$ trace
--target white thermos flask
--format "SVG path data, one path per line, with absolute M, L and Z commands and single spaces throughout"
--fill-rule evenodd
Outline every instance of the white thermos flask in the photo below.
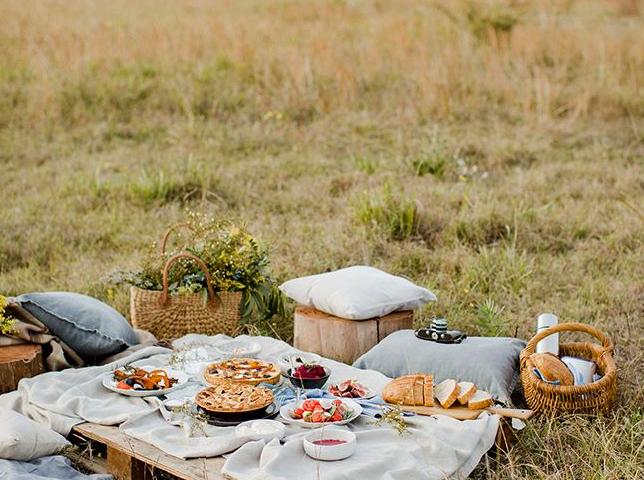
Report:
M 549 336 L 537 343 L 536 350 L 537 353 L 552 353 L 558 356 L 559 354 L 559 334 L 556 333 Z M 538 316 L 537 334 L 538 333 L 545 329 L 558 324 L 558 318 L 554 314 L 548 313 L 544 313 Z

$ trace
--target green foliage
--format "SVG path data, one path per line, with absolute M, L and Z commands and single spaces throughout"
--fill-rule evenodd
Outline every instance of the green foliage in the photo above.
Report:
M 76 124 L 88 115 L 124 122 L 130 121 L 135 113 L 139 112 L 150 105 L 154 93 L 160 90 L 160 80 L 155 67 L 143 62 L 126 65 L 119 65 L 107 71 L 101 71 L 97 66 L 88 70 L 82 77 L 75 81 L 67 83 L 60 91 L 58 95 L 58 102 L 62 120 L 68 125 Z
M 478 2 L 473 2 L 469 4 L 466 13 L 466 18 L 472 32 L 479 38 L 484 38 L 491 32 L 498 34 L 511 32 L 519 20 L 518 16 L 508 7 L 497 5 L 486 6 Z
M 164 204 L 174 201 L 184 202 L 201 194 L 203 190 L 203 184 L 195 177 L 177 178 L 177 176 L 168 175 L 163 169 L 153 173 L 143 170 L 140 176 L 135 182 L 131 184 L 129 189 L 133 198 L 147 205 L 158 203 Z
M 512 295 L 520 295 L 527 283 L 528 278 L 533 274 L 534 268 L 532 261 L 523 253 L 519 253 L 511 247 L 503 248 L 495 248 L 483 247 L 479 249 L 476 261 L 467 272 L 472 289 L 477 291 L 484 295 L 497 295 L 501 294 Z
M 414 175 L 422 177 L 429 174 L 441 179 L 445 176 L 449 164 L 453 157 L 445 142 L 434 132 L 430 139 L 429 145 L 418 153 L 411 155 L 406 158 L 406 163 Z
M 497 213 L 493 211 L 491 214 L 482 216 L 472 219 L 463 218 L 457 221 L 453 229 L 456 238 L 463 244 L 473 247 L 477 247 L 494 244 L 512 237 L 512 229 L 508 222 Z
M 369 175 L 373 174 L 377 171 L 378 167 L 378 162 L 374 158 L 367 156 L 359 155 L 354 157 L 353 158 L 353 162 L 357 169 Z
M 438 178 L 442 178 L 444 177 L 447 164 L 447 158 L 443 151 L 434 151 L 415 156 L 408 159 L 407 162 L 413 173 L 417 176 L 422 176 L 430 174 Z
M 497 304 L 490 297 L 477 307 L 477 315 L 475 323 L 478 329 L 479 334 L 485 336 L 501 336 L 508 335 L 509 323 L 503 316 L 504 307 Z
M 8 304 L 6 297 L 0 295 L 0 334 L 9 334 L 13 332 L 15 323 L 15 319 L 7 315 L 6 315 L 5 311 Z
M 397 240 L 402 240 L 410 237 L 418 232 L 420 220 L 417 205 L 415 201 L 402 195 L 394 195 L 387 183 L 381 193 L 373 195 L 363 194 L 358 200 L 356 208 L 356 216 L 361 223 L 379 230 L 392 239 Z

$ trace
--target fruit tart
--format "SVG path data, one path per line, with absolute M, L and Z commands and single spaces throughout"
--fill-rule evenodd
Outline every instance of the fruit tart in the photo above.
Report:
M 207 412 L 216 413 L 241 413 L 253 411 L 265 408 L 273 402 L 274 398 L 272 393 L 269 389 L 246 384 L 227 381 L 220 381 L 215 385 L 199 391 L 195 397 L 195 403 Z
M 281 372 L 278 366 L 272 363 L 250 358 L 233 358 L 209 365 L 205 370 L 204 377 L 208 384 L 215 385 L 222 381 L 229 381 L 254 385 L 261 383 L 277 384 L 280 380 Z

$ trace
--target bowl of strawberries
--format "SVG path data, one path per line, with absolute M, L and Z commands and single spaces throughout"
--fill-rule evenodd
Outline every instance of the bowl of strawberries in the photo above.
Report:
M 359 417 L 362 412 L 361 406 L 357 403 L 348 399 L 338 399 L 321 398 L 317 399 L 309 399 L 299 402 L 292 402 L 281 407 L 280 414 L 283 419 L 290 423 L 298 424 L 304 427 L 313 428 L 329 425 L 343 425 L 349 423 Z
M 287 371 L 286 376 L 295 387 L 306 389 L 322 388 L 326 383 L 330 375 L 330 369 L 318 364 L 302 364 L 293 370 L 292 368 Z

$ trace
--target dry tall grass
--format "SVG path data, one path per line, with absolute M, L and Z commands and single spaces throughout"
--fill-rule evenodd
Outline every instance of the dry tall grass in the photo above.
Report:
M 587 116 L 626 117 L 641 113 L 642 101 L 638 91 L 643 59 L 640 16 L 621 16 L 612 4 L 563 1 L 516 2 L 514 7 L 476 2 L 402 2 L 285 2 L 143 2 L 40 2 L 27 8 L 15 1 L 3 4 L 3 66 L 10 96 L 20 105 L 16 118 L 3 111 L 4 120 L 41 124 L 56 119 L 81 122 L 93 114 L 84 110 L 112 101 L 117 109 L 134 105 L 164 114 L 217 115 L 238 108 L 258 117 L 271 110 L 287 112 L 287 117 L 304 122 L 317 116 L 341 115 L 358 110 L 385 113 L 404 123 L 443 118 L 501 115 L 518 121 L 545 122 L 564 119 L 570 123 Z M 122 92 L 123 83 L 136 88 L 135 92 Z
M 604 419 L 570 418 L 554 422 L 535 420 L 500 466 L 484 461 L 474 474 L 480 478 L 638 478 L 644 465 L 643 381 L 643 212 L 644 26 L 641 1 L 340 1 L 62 1 L 18 2 L 0 0 L 0 193 L 0 293 L 66 289 L 95 294 L 127 312 L 127 291 L 107 287 L 101 279 L 112 270 L 135 266 L 143 247 L 188 208 L 245 219 L 253 232 L 273 245 L 273 266 L 282 279 L 355 263 L 369 263 L 429 285 L 439 294 L 439 302 L 419 313 L 419 324 L 439 313 L 470 333 L 532 335 L 537 313 L 551 309 L 564 320 L 589 322 L 609 332 L 616 341 L 620 380 L 619 404 L 613 416 Z M 257 329 L 291 338 L 291 319 L 277 319 Z

